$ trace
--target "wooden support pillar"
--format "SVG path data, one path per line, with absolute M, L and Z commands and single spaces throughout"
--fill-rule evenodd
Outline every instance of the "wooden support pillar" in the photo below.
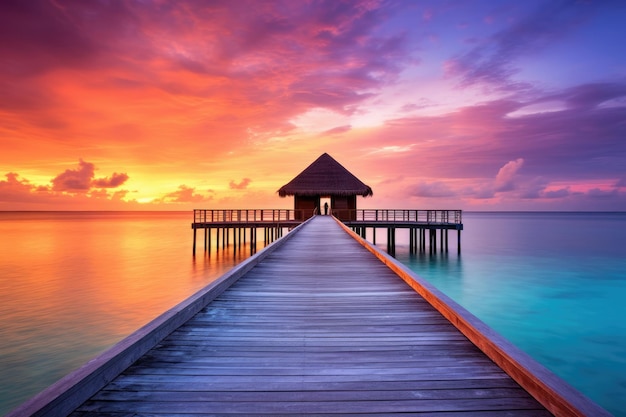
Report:
M 429 246 L 429 252 L 431 253 L 435 253 L 436 251 L 436 230 L 434 229 L 429 229 L 429 241 L 430 239 Z
M 440 251 L 443 252 L 444 250 L 444 229 L 440 229 Z
M 387 246 L 388 252 L 391 256 L 395 256 L 395 228 L 393 227 L 388 227 L 387 230 Z
M 461 252 L 461 230 L 457 230 L 457 251 L 459 255 Z
M 373 229 L 373 244 L 376 245 L 376 227 L 371 228 Z
M 424 249 L 424 229 L 419 228 L 419 236 L 420 244 L 419 242 L 420 247 L 420 251 L 421 253 Z
M 196 228 L 193 228 L 193 247 L 192 252 L 194 256 L 196 252 Z

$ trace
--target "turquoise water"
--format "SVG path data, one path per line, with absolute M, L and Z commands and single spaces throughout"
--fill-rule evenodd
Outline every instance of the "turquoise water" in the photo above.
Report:
M 617 416 L 626 416 L 626 268 L 626 213 L 464 213 L 463 222 L 466 229 L 462 233 L 462 255 L 457 255 L 455 246 L 446 254 L 410 254 L 407 247 L 408 238 L 397 238 L 403 243 L 396 247 L 397 258 L 549 369 Z M 456 232 L 452 232 L 450 241 L 456 243 Z

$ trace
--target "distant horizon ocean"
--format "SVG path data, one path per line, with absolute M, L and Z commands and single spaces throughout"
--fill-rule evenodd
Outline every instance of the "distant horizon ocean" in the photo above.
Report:
M 60 379 L 209 283 L 251 254 L 248 248 L 213 251 L 192 256 L 192 212 L 0 212 L 0 285 L 3 301 L 0 308 L 0 416 Z M 626 212 L 463 212 L 462 253 L 456 253 L 456 232 L 451 232 L 449 253 L 409 253 L 408 234 L 398 231 L 395 257 L 430 282 L 528 354 L 616 416 L 626 416 L 626 270 Z M 385 249 L 384 232 L 378 231 L 376 244 Z

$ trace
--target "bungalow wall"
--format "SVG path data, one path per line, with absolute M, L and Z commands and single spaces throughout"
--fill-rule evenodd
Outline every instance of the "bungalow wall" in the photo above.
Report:
M 296 210 L 295 215 L 296 220 L 305 220 L 311 217 L 314 212 L 320 214 L 320 196 L 304 196 L 294 195 L 294 209 Z
M 342 221 L 356 220 L 356 195 L 351 195 L 349 196 L 331 196 L 331 207 L 333 215 Z

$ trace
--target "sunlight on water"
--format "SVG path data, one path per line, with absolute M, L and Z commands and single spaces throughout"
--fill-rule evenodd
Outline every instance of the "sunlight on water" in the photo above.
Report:
M 206 285 L 249 255 L 249 247 L 205 254 L 201 246 L 195 258 L 191 254 L 192 242 L 191 213 L 6 213 L 0 213 L 0 283 L 2 290 L 0 341 L 0 414 L 3 414 L 111 346 Z
M 465 213 L 464 219 L 465 230 L 462 235 L 462 255 L 458 256 L 455 249 L 446 254 L 410 254 L 406 244 L 396 247 L 396 257 L 535 359 L 616 415 L 626 416 L 626 322 L 622 321 L 626 313 L 626 235 L 626 214 L 526 213 Z

